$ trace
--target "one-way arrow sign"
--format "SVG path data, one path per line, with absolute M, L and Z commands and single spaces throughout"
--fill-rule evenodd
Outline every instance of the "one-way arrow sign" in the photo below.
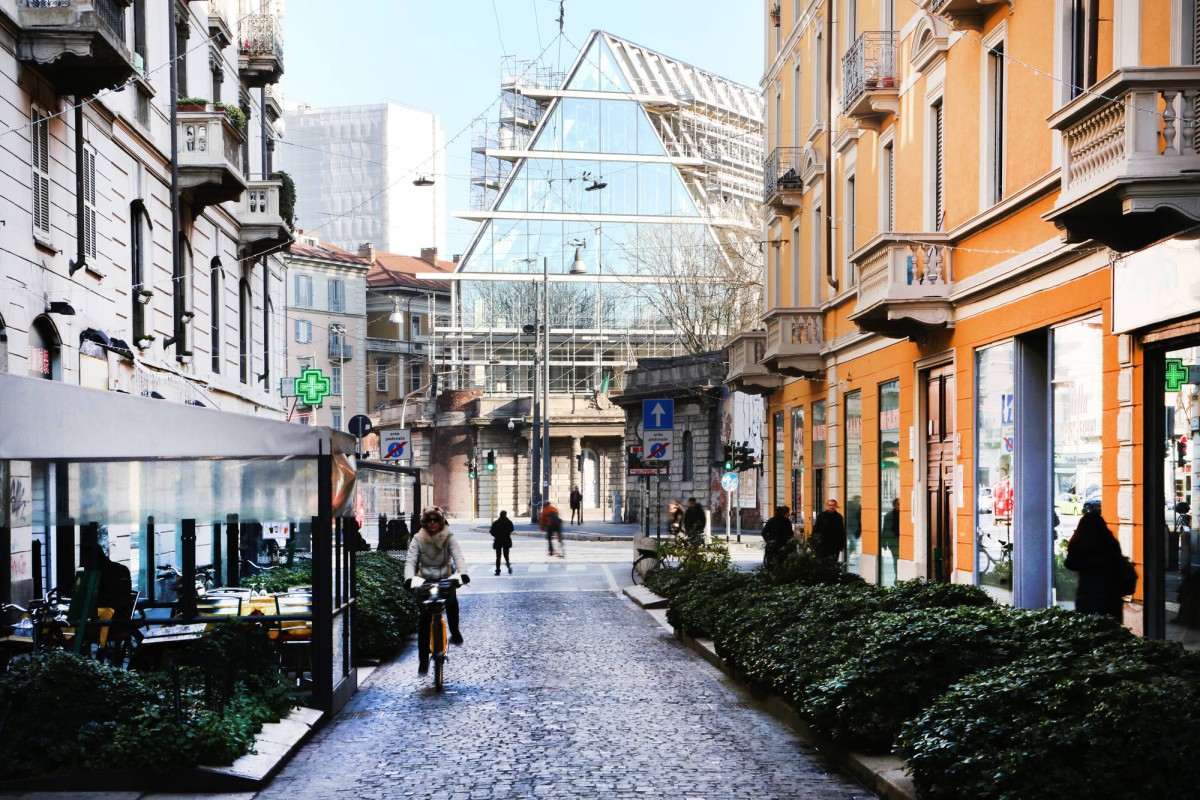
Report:
M 674 404 L 672 399 L 654 399 L 643 401 L 643 431 L 669 431 L 674 429 L 673 418 Z

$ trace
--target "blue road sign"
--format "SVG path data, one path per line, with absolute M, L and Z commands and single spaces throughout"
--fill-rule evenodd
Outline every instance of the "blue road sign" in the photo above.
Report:
M 643 401 L 643 431 L 668 431 L 673 430 L 673 419 L 674 403 L 672 399 L 652 399 Z

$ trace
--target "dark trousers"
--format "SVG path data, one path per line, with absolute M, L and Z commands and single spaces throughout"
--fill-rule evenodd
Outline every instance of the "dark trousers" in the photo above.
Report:
M 496 573 L 500 571 L 502 555 L 505 564 L 511 566 L 510 557 L 509 559 L 510 547 L 495 548 L 496 558 L 496 567 L 495 565 Z
M 571 509 L 571 522 L 577 524 L 582 524 L 582 508 L 573 506 Z
M 430 626 L 433 621 L 432 606 L 421 604 L 420 611 L 418 633 L 418 650 L 420 663 L 427 663 L 430 655 Z M 440 596 L 446 600 L 446 615 L 451 634 L 459 632 L 459 606 L 456 594 L 456 590 L 452 587 L 440 592 Z
M 566 552 L 563 548 L 563 539 L 561 529 L 549 529 L 546 534 L 548 543 L 549 555 L 554 555 L 554 542 L 556 537 L 559 544 L 559 552 Z

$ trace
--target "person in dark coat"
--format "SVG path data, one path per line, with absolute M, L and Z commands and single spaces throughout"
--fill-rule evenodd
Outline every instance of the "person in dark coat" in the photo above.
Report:
M 695 497 L 690 497 L 687 502 L 687 506 L 684 512 L 683 526 L 688 535 L 694 539 L 698 539 L 702 536 L 705 526 L 705 516 L 704 511 Z
M 514 527 L 505 510 L 501 510 L 498 517 L 490 527 L 490 533 L 493 538 L 493 545 L 496 555 L 495 575 L 501 575 L 500 567 L 502 554 L 509 574 L 513 574 L 509 556 L 512 545 L 512 535 Z
M 1107 614 L 1121 621 L 1123 614 L 1123 602 L 1120 590 L 1120 579 L 1123 558 L 1119 544 L 1100 513 L 1085 513 L 1080 519 L 1075 531 L 1068 543 L 1065 567 L 1079 574 L 1075 605 L 1076 610 L 1081 612 Z
M 774 514 L 765 524 L 762 531 L 766 550 L 764 560 L 765 565 L 769 567 L 785 559 L 787 545 L 791 542 L 794 536 L 794 531 L 790 518 L 790 508 L 786 506 L 777 506 Z
M 583 496 L 578 484 L 572 487 L 569 497 L 569 503 L 571 514 L 571 523 L 576 524 L 582 524 L 582 504 Z
M 113 608 L 115 617 L 128 618 L 133 610 L 133 593 L 130 569 L 123 564 L 110 560 L 99 543 L 83 544 L 81 549 L 83 565 L 88 569 L 95 570 L 100 573 L 96 599 L 96 608 Z
M 845 520 L 838 511 L 838 504 L 836 500 L 831 499 L 827 502 L 826 509 L 818 514 L 814 522 L 813 532 L 810 541 L 811 548 L 816 555 L 836 562 L 841 555 L 845 553 L 847 541 Z

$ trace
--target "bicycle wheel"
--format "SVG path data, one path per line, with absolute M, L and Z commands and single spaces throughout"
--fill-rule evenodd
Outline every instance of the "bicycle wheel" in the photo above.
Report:
M 433 627 L 433 640 L 431 644 L 431 657 L 433 661 L 435 689 L 442 692 L 444 684 L 444 663 L 446 659 L 447 639 L 447 625 L 444 616 L 436 620 Z

